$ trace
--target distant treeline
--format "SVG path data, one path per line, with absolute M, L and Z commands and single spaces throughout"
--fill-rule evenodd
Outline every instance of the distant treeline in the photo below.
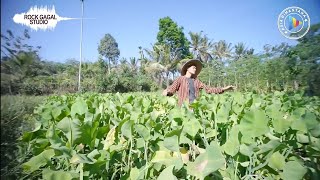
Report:
M 320 24 L 312 25 L 307 35 L 299 39 L 297 46 L 290 46 L 284 43 L 273 46 L 267 44 L 263 46 L 264 51 L 256 54 L 254 49 L 247 47 L 242 41 L 234 45 L 223 40 L 214 42 L 203 32 L 188 32 L 188 39 L 183 31 L 183 27 L 179 27 L 169 16 L 159 20 L 159 30 L 156 43 L 149 49 L 138 46 L 139 57 L 125 58 L 120 59 L 120 53 L 117 42 L 110 34 L 106 34 L 101 40 L 98 48 L 99 58 L 90 62 L 83 62 L 81 68 L 81 92 L 121 92 L 154 91 L 168 86 L 179 74 L 180 67 L 186 59 L 195 58 L 203 62 L 204 67 L 199 77 L 202 81 L 212 86 L 236 85 L 240 91 L 247 91 L 266 92 L 276 90 L 295 91 L 300 90 L 309 95 L 320 95 Z M 18 94 L 37 95 L 67 93 L 78 92 L 79 66 L 79 59 L 68 59 L 63 63 L 53 62 L 49 60 L 44 60 L 39 57 L 40 47 L 32 47 L 25 42 L 31 37 L 26 29 L 23 35 L 15 35 L 8 29 L 5 34 L 1 34 L 1 95 L 8 94 Z

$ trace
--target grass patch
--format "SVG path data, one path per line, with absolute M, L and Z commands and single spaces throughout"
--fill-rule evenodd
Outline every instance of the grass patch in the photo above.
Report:
M 34 109 L 38 104 L 42 103 L 46 96 L 11 96 L 7 95 L 5 96 L 1 96 L 1 178 L 10 179 L 15 179 L 18 170 L 17 165 L 19 164 L 18 157 L 17 139 L 21 136 L 23 132 L 31 130 L 32 125 L 28 117 L 33 113 Z

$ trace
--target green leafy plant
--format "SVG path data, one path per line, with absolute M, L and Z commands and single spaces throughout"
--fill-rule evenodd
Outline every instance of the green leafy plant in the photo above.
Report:
M 104 94 L 88 94 L 61 96 L 52 96 L 35 110 L 36 127 L 33 131 L 25 133 L 20 140 L 25 143 L 26 154 L 32 154 L 31 158 L 23 164 L 24 171 L 29 178 L 39 176 L 45 179 L 160 179 L 168 178 L 173 179 L 289 179 L 310 179 L 319 177 L 320 138 L 320 102 L 319 97 L 304 97 L 298 94 L 290 95 L 280 92 L 269 94 L 237 93 L 217 95 L 215 96 L 204 94 L 191 105 L 192 110 L 185 106 L 181 108 L 176 106 L 176 99 L 172 97 L 162 97 L 154 93 Z

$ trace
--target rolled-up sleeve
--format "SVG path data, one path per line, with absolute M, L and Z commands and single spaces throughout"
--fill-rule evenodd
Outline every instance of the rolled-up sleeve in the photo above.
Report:
M 199 89 L 205 89 L 206 92 L 210 94 L 220 94 L 224 92 L 225 91 L 221 88 L 210 87 L 206 85 L 200 81 L 199 82 Z
M 173 95 L 176 91 L 178 91 L 179 88 L 181 83 L 181 78 L 180 77 L 178 78 L 174 81 L 172 85 L 167 88 L 167 95 L 169 96 Z

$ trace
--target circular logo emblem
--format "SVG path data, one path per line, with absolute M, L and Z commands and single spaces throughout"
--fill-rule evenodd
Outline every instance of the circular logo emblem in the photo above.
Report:
M 283 35 L 287 38 L 292 39 L 297 39 L 301 38 L 309 31 L 310 25 L 310 18 L 306 11 L 299 7 L 288 7 L 281 12 L 278 18 L 278 28 L 282 35 Z

